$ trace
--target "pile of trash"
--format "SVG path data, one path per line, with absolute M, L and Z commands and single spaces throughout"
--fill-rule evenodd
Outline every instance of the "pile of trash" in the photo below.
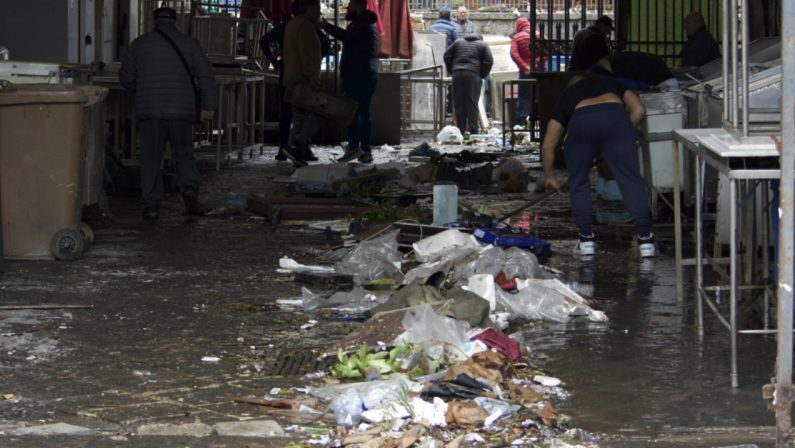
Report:
M 519 334 L 511 338 L 503 332 L 514 319 L 566 322 L 578 316 L 597 322 L 607 322 L 607 316 L 541 266 L 533 252 L 514 247 L 507 249 L 487 244 L 457 229 L 450 229 L 415 242 L 407 256 L 398 250 L 398 230 L 360 243 L 333 266 L 306 266 L 286 257 L 280 260 L 280 272 L 351 278 L 352 288 L 323 298 L 304 287 L 300 305 L 308 314 L 328 309 L 367 320 L 325 355 L 334 357 L 325 386 L 308 388 L 306 392 L 332 409 L 339 430 L 307 442 L 313 444 L 372 447 L 393 446 L 531 445 L 555 439 L 555 446 L 591 446 L 595 438 L 579 430 L 567 430 L 567 418 L 557 413 L 553 404 L 568 397 L 561 381 L 543 374 L 532 365 Z

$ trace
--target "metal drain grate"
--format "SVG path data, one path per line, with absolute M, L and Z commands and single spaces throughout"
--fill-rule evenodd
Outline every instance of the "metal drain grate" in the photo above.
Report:
M 305 351 L 284 351 L 273 357 L 273 361 L 265 365 L 261 373 L 266 376 L 298 376 L 319 371 L 325 371 L 336 362 L 336 358 L 332 356 L 326 356 L 325 358 L 318 360 L 319 352 Z

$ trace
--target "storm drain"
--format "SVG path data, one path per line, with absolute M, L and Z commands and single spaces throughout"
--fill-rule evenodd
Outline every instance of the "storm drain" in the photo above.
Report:
M 328 370 L 336 361 L 335 356 L 327 356 L 322 359 L 318 359 L 320 354 L 307 349 L 306 351 L 285 351 L 272 358 L 274 361 L 264 365 L 261 374 L 268 376 L 299 376 L 320 371 Z

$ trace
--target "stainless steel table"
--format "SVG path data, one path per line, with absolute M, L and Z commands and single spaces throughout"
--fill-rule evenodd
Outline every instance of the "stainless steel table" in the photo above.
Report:
M 738 185 L 752 181 L 768 182 L 779 179 L 780 171 L 777 167 L 779 155 L 772 140 L 768 137 L 750 137 L 739 140 L 722 128 L 714 129 L 685 129 L 673 131 L 675 239 L 677 290 L 678 299 L 683 300 L 683 283 L 682 266 L 695 265 L 694 295 L 697 301 L 699 331 L 703 333 L 703 305 L 707 304 L 717 317 L 721 324 L 729 330 L 731 341 L 731 379 L 733 387 L 739 387 L 738 370 L 737 335 L 742 334 L 773 334 L 776 330 L 770 330 L 765 319 L 765 328 L 757 330 L 738 330 L 737 321 L 739 291 L 765 289 L 765 314 L 767 314 L 767 304 L 770 297 L 768 285 L 741 284 L 739 271 L 740 257 L 738 239 Z M 727 258 L 705 258 L 703 254 L 703 234 L 702 197 L 704 173 L 707 165 L 728 177 L 730 201 L 729 220 L 730 235 L 729 254 Z M 695 208 L 694 226 L 695 246 L 694 258 L 685 260 L 682 256 L 682 211 L 680 193 L 680 170 L 679 165 L 681 146 L 694 154 Z M 703 264 L 708 264 L 717 269 L 722 265 L 729 264 L 729 274 L 723 274 L 729 285 L 705 286 L 703 282 Z M 724 290 L 729 290 L 729 316 L 727 321 L 709 295 L 714 294 L 718 299 Z M 763 237 L 763 272 L 769 272 L 768 257 L 768 219 L 762 227 Z M 758 165 L 765 161 L 777 168 L 754 168 L 747 165 Z M 762 202 L 766 202 L 767 192 L 767 187 L 762 192 Z M 747 256 L 753 259 L 755 250 L 746 250 Z M 749 238 L 749 232 L 744 232 L 744 238 Z

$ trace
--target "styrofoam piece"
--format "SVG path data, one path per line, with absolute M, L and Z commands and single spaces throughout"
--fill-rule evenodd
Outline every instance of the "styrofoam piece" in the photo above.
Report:
M 412 245 L 417 261 L 424 263 L 438 260 L 458 248 L 469 248 L 477 250 L 481 247 L 475 238 L 471 235 L 463 233 L 456 229 L 451 229 L 418 241 Z

